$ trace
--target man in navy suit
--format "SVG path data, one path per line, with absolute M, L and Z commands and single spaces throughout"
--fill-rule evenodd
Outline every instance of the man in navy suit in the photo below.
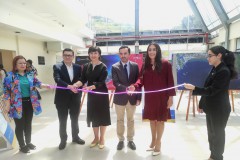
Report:
M 127 133 L 128 147 L 132 149 L 132 150 L 136 150 L 136 147 L 133 141 L 134 131 L 134 114 L 136 109 L 136 105 L 140 105 L 141 95 L 137 94 L 117 94 L 114 96 L 114 100 L 117 117 L 117 133 L 119 140 L 119 142 L 117 146 L 117 150 L 121 150 L 124 146 L 124 127 L 125 129 L 124 122 L 124 117 L 126 111 L 127 117 Z M 130 91 L 134 91 L 135 89 L 134 85 L 138 79 L 139 74 L 139 70 L 138 65 L 134 62 L 129 61 L 130 53 L 130 48 L 127 46 L 121 46 L 119 49 L 119 56 L 121 60 L 120 62 L 115 63 L 112 67 L 112 77 L 113 83 L 116 88 L 116 93 L 119 92 L 123 92 L 128 90 Z
M 66 146 L 67 136 L 66 127 L 67 129 L 67 124 L 68 112 L 69 112 L 71 120 L 72 136 L 72 142 L 83 145 L 85 141 L 81 139 L 78 135 L 79 132 L 78 119 L 80 108 L 79 109 L 81 98 L 82 92 L 80 92 L 73 86 L 75 82 L 79 81 L 81 76 L 81 68 L 79 65 L 75 64 L 72 62 L 74 58 L 74 51 L 68 48 L 67 48 L 63 50 L 62 54 L 63 58 L 63 62 L 59 64 L 54 65 L 53 68 L 54 74 L 53 72 L 54 79 L 57 84 L 57 86 L 61 87 L 65 87 L 69 89 L 56 89 L 55 98 L 54 102 L 58 111 L 59 125 L 60 126 L 59 131 L 61 141 L 59 145 L 59 150 L 63 150 Z

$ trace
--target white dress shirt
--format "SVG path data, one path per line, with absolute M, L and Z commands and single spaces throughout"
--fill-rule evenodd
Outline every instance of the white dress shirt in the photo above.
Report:
M 65 64 L 67 68 L 69 76 L 71 81 L 73 80 L 73 75 L 74 77 L 73 72 L 73 65 L 71 64 L 70 66 L 66 64 Z

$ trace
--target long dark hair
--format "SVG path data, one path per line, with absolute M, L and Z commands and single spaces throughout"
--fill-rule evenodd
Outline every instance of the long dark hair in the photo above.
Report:
M 144 70 L 145 70 L 151 66 L 151 60 L 148 54 L 149 48 L 151 45 L 154 45 L 156 49 L 155 65 L 156 65 L 155 67 L 156 71 L 161 72 L 162 64 L 162 60 L 161 62 L 162 56 L 161 49 L 159 45 L 156 43 L 153 43 L 149 44 L 147 48 L 147 52 L 144 65 Z
M 237 72 L 235 66 L 235 58 L 234 53 L 228 50 L 221 46 L 215 46 L 209 49 L 210 50 L 216 55 L 220 54 L 220 53 L 222 54 L 222 58 L 221 59 L 229 69 L 231 74 L 231 79 L 233 79 L 237 77 Z

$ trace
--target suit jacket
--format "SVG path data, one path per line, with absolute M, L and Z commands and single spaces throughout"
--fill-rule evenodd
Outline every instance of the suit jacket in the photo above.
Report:
M 113 84 L 116 88 L 116 93 L 118 92 L 122 92 L 126 91 L 127 87 L 131 85 L 131 84 L 135 84 L 138 79 L 139 73 L 139 71 L 137 63 L 133 62 L 129 62 L 130 68 L 129 78 L 127 78 L 126 74 L 125 74 L 123 66 L 121 62 L 118 62 L 113 65 L 112 66 L 112 76 Z M 118 105 L 126 105 L 128 101 L 129 101 L 131 105 L 136 105 L 136 101 L 139 100 L 141 100 L 141 94 L 132 94 L 131 96 L 127 94 L 118 94 L 120 95 L 115 95 L 114 98 L 113 102 Z M 137 90 L 139 90 L 138 87 Z
M 230 71 L 227 66 L 223 63 L 221 63 L 215 68 L 214 66 L 212 69 L 204 84 L 204 88 L 195 87 L 195 90 L 193 91 L 193 95 L 200 95 L 202 96 L 199 103 L 199 107 L 203 109 L 205 113 L 215 112 L 218 113 L 229 113 L 231 109 L 230 104 L 228 91 L 229 87 L 230 79 Z
M 53 72 L 54 79 L 57 84 L 57 86 L 66 87 L 69 85 L 73 85 L 76 82 L 80 80 L 81 74 L 81 69 L 80 65 L 76 64 L 73 64 L 73 79 L 71 82 L 66 65 L 62 62 L 62 63 L 54 65 L 53 68 L 54 74 Z M 82 92 L 77 93 L 73 93 L 71 90 L 63 89 L 56 89 L 54 103 L 57 105 L 65 105 L 78 104 L 80 105 L 81 98 Z

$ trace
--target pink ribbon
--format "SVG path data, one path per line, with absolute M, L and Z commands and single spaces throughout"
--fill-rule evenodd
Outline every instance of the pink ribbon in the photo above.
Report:
M 128 91 L 120 92 L 111 93 L 101 92 L 96 91 L 81 89 L 76 89 L 79 91 L 88 92 L 86 93 L 101 94 L 116 94 L 114 95 L 119 94 L 130 94 L 145 93 L 149 93 L 162 92 L 168 90 L 174 89 L 179 87 L 184 86 L 184 84 L 180 84 L 180 85 L 175 86 L 163 89 L 158 90 L 144 91 L 130 91 L 126 92 Z M 64 89 L 68 90 L 70 89 L 66 87 L 56 86 L 50 85 L 50 88 Z

